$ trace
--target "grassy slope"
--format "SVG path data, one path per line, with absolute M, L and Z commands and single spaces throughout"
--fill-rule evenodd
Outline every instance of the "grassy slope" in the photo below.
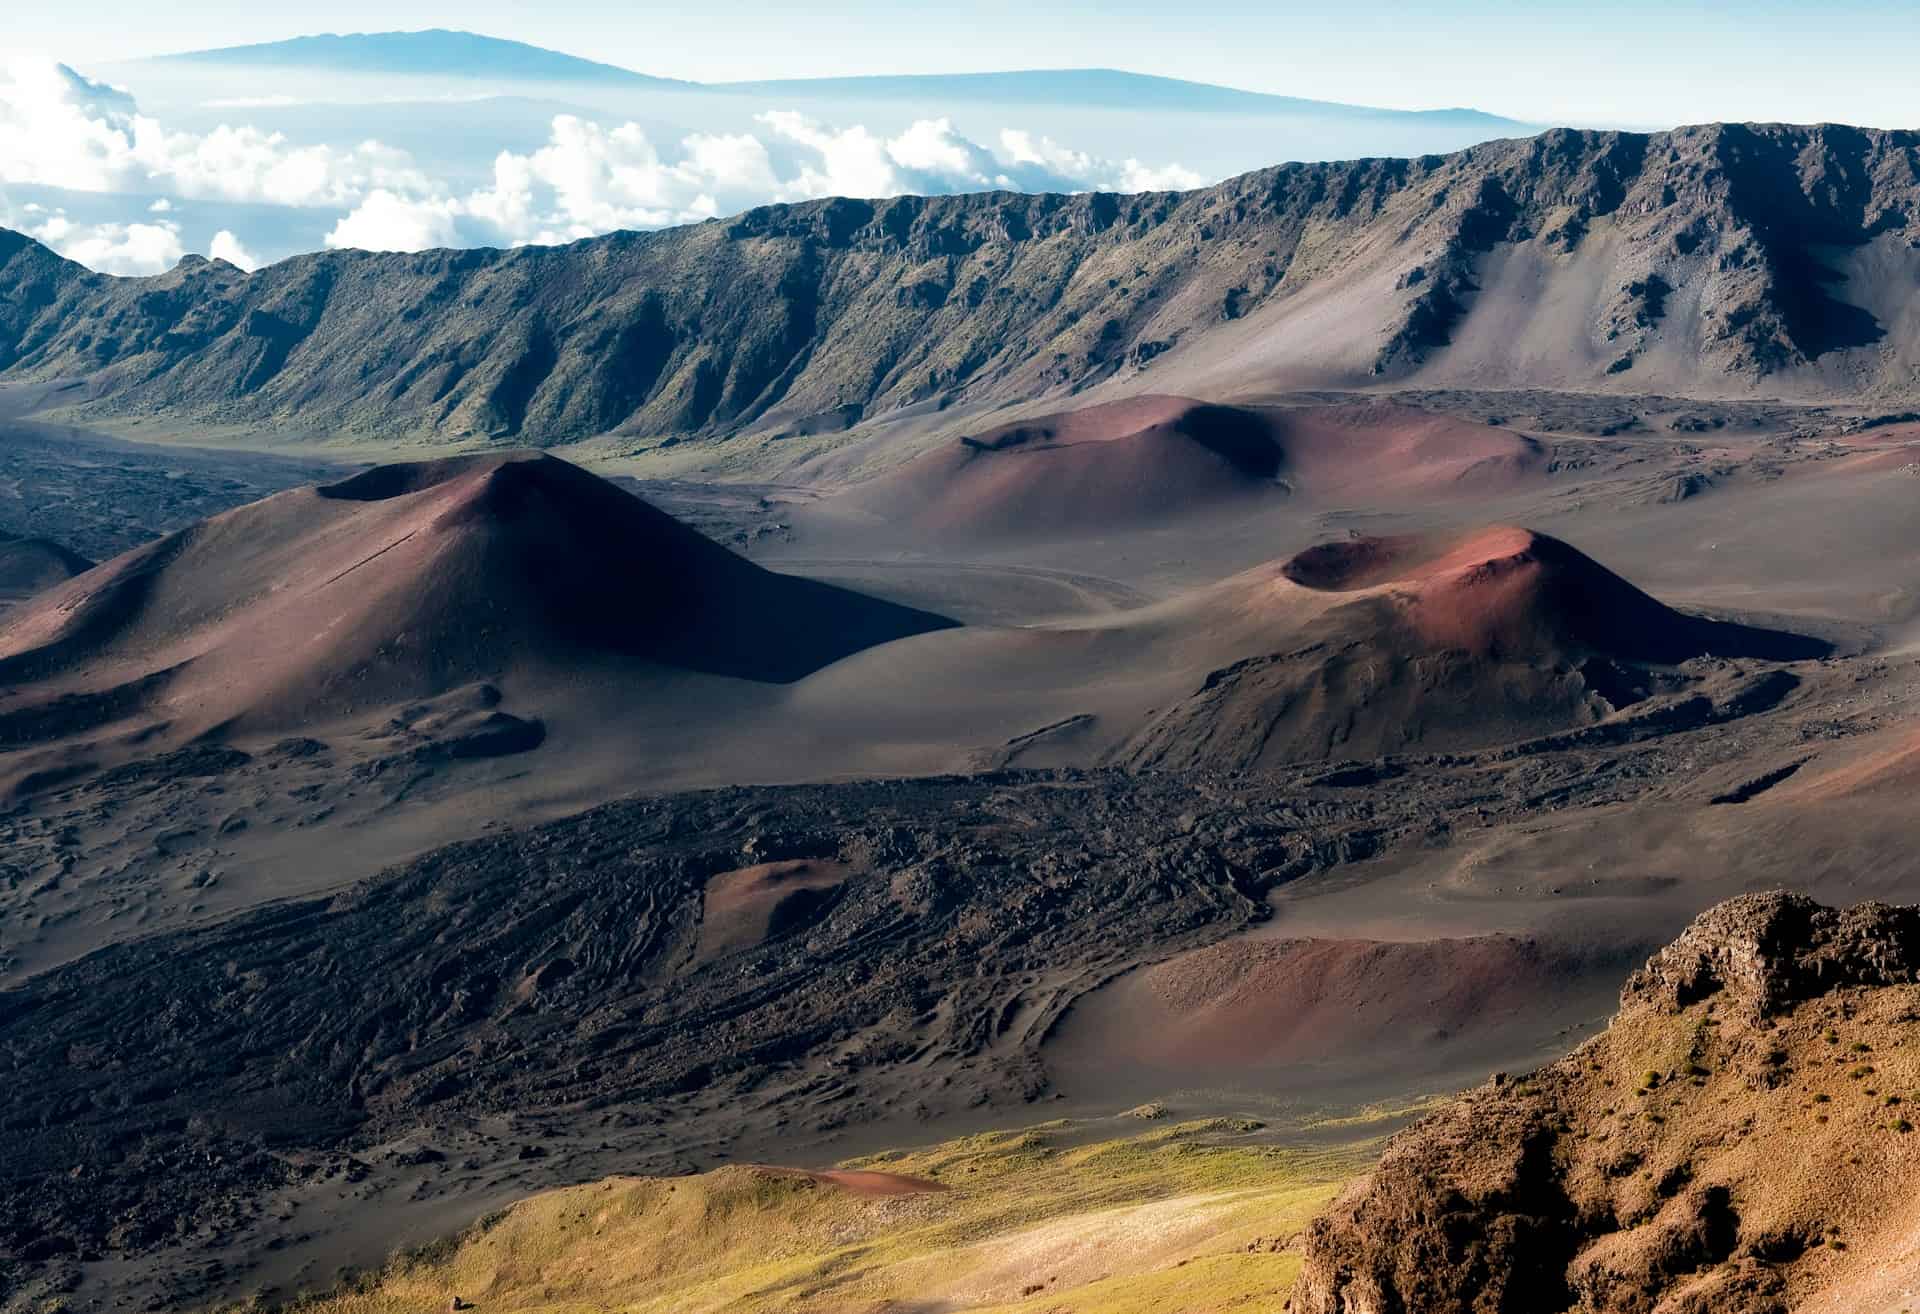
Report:
M 1288 1241 L 1375 1152 L 1372 1141 L 1311 1153 L 1247 1143 L 1247 1125 L 1214 1120 L 1083 1146 L 1069 1145 L 1065 1124 L 976 1136 L 917 1152 L 877 1156 L 849 1165 L 931 1179 L 949 1188 L 941 1193 L 879 1198 L 859 1196 L 807 1177 L 736 1165 L 688 1179 L 619 1178 L 533 1196 L 433 1252 L 402 1258 L 355 1289 L 315 1300 L 309 1314 L 391 1314 L 446 1310 L 456 1295 L 483 1311 L 853 1311 L 983 1310 L 1110 1314 L 1278 1307 L 1300 1265 Z

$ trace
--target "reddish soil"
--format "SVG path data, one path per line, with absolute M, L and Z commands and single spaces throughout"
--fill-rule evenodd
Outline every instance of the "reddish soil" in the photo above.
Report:
M 1426 1047 L 1467 1032 L 1494 1029 L 1561 992 L 1577 975 L 1573 955 L 1553 946 L 1505 935 L 1411 942 L 1359 940 L 1238 938 L 1184 954 L 1144 970 L 1094 1007 L 1089 1022 L 1106 1037 L 1110 1058 L 1126 1057 L 1154 1066 L 1211 1072 L 1374 1056 L 1397 1047 Z
M 874 1171 L 850 1170 L 832 1170 L 811 1174 L 819 1180 L 831 1184 L 856 1195 L 871 1197 L 894 1197 L 942 1192 L 950 1189 L 943 1184 L 906 1175 Z
M 1690 659 L 1706 656 L 1787 662 L 1819 658 L 1832 650 L 1823 640 L 1687 615 L 1666 606 L 1563 542 L 1522 528 L 1495 527 L 1464 534 L 1350 539 L 1307 549 L 1284 564 L 1252 572 L 1203 595 L 1183 613 L 1197 631 L 1224 627 L 1217 618 L 1228 613 L 1268 632 L 1240 635 L 1243 657 L 1209 671 L 1196 689 L 1155 716 L 1127 745 L 1123 759 L 1134 766 L 1246 768 L 1312 758 L 1353 758 L 1416 751 L 1458 751 L 1591 727 L 1628 709 L 1657 718 L 1737 715 L 1777 700 L 1799 677 L 1777 671 L 1772 689 L 1748 685 L 1737 672 L 1681 669 Z M 1639 731 L 1622 722 L 1605 732 L 1631 736 Z
M 951 1189 L 944 1184 L 903 1174 L 865 1170 L 832 1170 L 816 1171 L 773 1165 L 756 1164 L 751 1166 L 753 1171 L 769 1178 L 799 1179 L 839 1189 L 853 1195 L 868 1198 L 888 1198 L 940 1193 Z
M 1873 473 L 1902 472 L 1911 473 L 1920 470 L 1920 442 L 1912 441 L 1908 441 L 1888 447 L 1876 446 L 1860 452 L 1833 460 L 1810 464 L 1804 468 L 1810 473 L 1817 475 L 1853 475 Z
M 855 870 L 849 863 L 824 860 L 794 860 L 757 865 L 717 875 L 707 881 L 695 962 L 705 962 L 733 951 L 758 945 L 779 934 L 787 925 L 804 924 L 831 893 L 840 888 Z
M 1902 726 L 1867 737 L 1850 752 L 1835 753 L 1833 764 L 1813 769 L 1778 792 L 1778 802 L 1833 800 L 1860 795 L 1909 795 L 1920 778 L 1920 728 Z

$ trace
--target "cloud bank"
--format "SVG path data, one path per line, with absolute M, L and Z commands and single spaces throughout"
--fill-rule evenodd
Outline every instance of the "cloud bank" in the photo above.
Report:
M 0 70 L 0 182 L 37 184 L 84 192 L 167 192 L 180 197 L 293 206 L 348 205 L 377 187 L 431 188 L 432 183 L 405 155 L 371 140 L 343 151 L 329 146 L 294 146 L 281 134 L 224 124 L 205 134 L 166 131 L 158 121 L 141 114 L 132 96 L 124 90 L 87 79 L 67 66 L 38 58 L 13 58 Z
M 139 197 L 128 222 L 80 224 L 57 212 L 26 216 L 0 203 L 0 218 L 92 268 L 119 273 L 150 273 L 169 268 L 187 248 L 176 202 L 286 207 L 337 214 L 323 241 L 328 247 L 408 251 L 447 246 L 566 242 L 619 229 L 648 229 L 703 220 L 769 203 L 841 195 L 871 198 L 1002 189 L 1023 191 L 1160 190 L 1200 186 L 1206 179 L 1180 166 L 1102 159 L 1018 129 L 1004 129 L 991 147 L 965 137 L 948 118 L 920 119 L 895 136 L 821 122 L 788 109 L 763 112 L 746 133 L 691 133 L 676 141 L 656 142 L 635 122 L 609 126 L 565 113 L 550 120 L 545 144 L 529 153 L 499 152 L 488 185 L 460 190 L 430 175 L 406 152 L 371 139 L 349 146 L 300 144 L 244 124 L 222 124 L 202 133 L 175 132 L 142 113 L 131 94 L 46 60 L 14 59 L 0 69 L 0 183 Z M 248 269 L 258 263 L 232 220 L 199 238 L 210 252 Z
M 154 222 L 79 224 L 57 210 L 25 228 L 28 235 L 95 271 L 114 274 L 148 274 L 172 268 L 187 253 L 177 225 L 166 221 Z
M 998 152 L 963 137 L 946 118 L 917 121 L 897 136 L 883 137 L 859 125 L 840 129 L 789 111 L 771 111 L 756 117 L 764 134 L 688 135 L 669 157 L 633 122 L 611 129 L 567 114 L 553 119 L 547 145 L 529 155 L 503 152 L 495 159 L 492 186 L 461 197 L 380 189 L 355 208 L 327 237 L 328 246 L 408 251 L 472 240 L 553 244 L 613 231 L 693 223 L 765 204 L 837 196 L 875 198 L 909 194 L 933 195 L 980 191 L 1172 190 L 1203 185 L 1202 177 L 1177 165 L 1151 169 L 1135 160 L 1109 162 L 1012 129 L 1002 133 Z

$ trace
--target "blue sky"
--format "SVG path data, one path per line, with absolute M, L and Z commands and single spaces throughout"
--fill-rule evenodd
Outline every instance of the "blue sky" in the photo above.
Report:
M 1920 4 L 1793 4 L 1764 0 L 1735 4 L 1479 0 L 1409 5 L 1368 0 L 1307 4 L 1212 0 L 1025 0 L 932 7 L 857 0 L 800 5 L 763 0 L 706 0 L 705 4 L 639 5 L 609 0 L 459 0 L 330 0 L 325 4 L 262 5 L 256 0 L 94 0 L 76 5 L 25 4 L 9 16 L 7 46 L 50 54 L 82 67 L 141 54 L 276 39 L 301 33 L 448 26 L 519 39 L 660 74 L 706 80 L 1071 66 L 1111 66 L 1288 94 L 1404 108 L 1466 105 L 1528 119 L 1652 126 L 1710 119 L 1837 120 L 1881 126 L 1920 126 L 1920 85 L 1910 63 L 1920 44 Z

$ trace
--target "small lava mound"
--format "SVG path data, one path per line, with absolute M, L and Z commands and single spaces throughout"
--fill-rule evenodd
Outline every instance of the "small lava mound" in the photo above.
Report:
M 738 950 L 751 948 L 807 925 L 824 909 L 853 873 L 850 864 L 832 860 L 799 859 L 757 865 L 716 875 L 707 881 L 703 899 L 700 932 L 694 955 L 695 966 Z
M 1746 895 L 1710 910 L 1627 982 L 1610 1029 L 1544 1070 L 1516 1079 L 1501 1075 L 1392 1139 L 1375 1172 L 1351 1188 L 1310 1230 L 1292 1307 L 1303 1314 L 1354 1314 L 1385 1309 L 1464 1314 L 1523 1309 L 1611 1314 L 1654 1310 L 1757 1314 L 1804 1308 L 1871 1309 L 1920 1274 L 1920 1256 L 1910 1244 L 1920 1146 L 1906 1101 L 1920 1095 L 1920 1057 L 1907 1044 L 1920 1000 L 1920 909 L 1870 904 L 1839 911 L 1790 894 Z
M 1284 451 L 1287 479 L 1309 498 L 1363 498 L 1370 503 L 1412 503 L 1422 505 L 1453 498 L 1497 495 L 1540 484 L 1548 475 L 1551 455 L 1539 440 L 1510 430 L 1386 401 L 1275 408 L 1265 412 L 1275 440 Z

